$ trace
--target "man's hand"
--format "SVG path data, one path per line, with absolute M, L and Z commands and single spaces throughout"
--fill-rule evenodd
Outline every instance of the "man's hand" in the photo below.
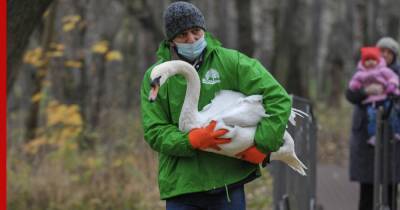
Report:
M 384 89 L 382 85 L 374 83 L 375 84 L 368 85 L 368 86 L 364 88 L 365 93 L 368 95 L 378 95 L 383 93 Z
M 227 133 L 229 131 L 225 129 L 221 129 L 214 131 L 214 129 L 216 125 L 216 121 L 211 121 L 211 123 L 205 128 L 198 128 L 192 129 L 189 133 L 189 141 L 193 148 L 198 149 L 205 149 L 212 148 L 217 150 L 221 150 L 221 148 L 217 146 L 220 144 L 225 144 L 231 142 L 231 139 L 227 138 L 217 138 Z

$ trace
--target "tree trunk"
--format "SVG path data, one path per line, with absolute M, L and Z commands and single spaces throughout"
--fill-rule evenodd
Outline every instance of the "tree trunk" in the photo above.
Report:
M 135 1 L 125 1 L 126 6 L 128 13 L 136 17 L 139 22 L 143 28 L 144 29 L 148 32 L 152 34 L 152 36 L 154 43 L 158 43 L 164 39 L 162 28 L 158 23 L 157 25 L 158 21 L 155 18 L 152 5 L 149 5 L 148 1 L 144 0 L 137 0 Z
M 254 51 L 254 47 L 252 22 L 251 7 L 252 1 L 250 0 L 245 1 L 241 0 L 237 0 L 235 1 L 236 5 L 236 9 L 238 16 L 237 22 L 238 26 L 237 31 L 238 29 L 238 35 L 239 51 L 249 56 L 252 56 Z
M 289 92 L 300 96 L 307 97 L 309 89 L 305 88 L 304 78 L 307 78 L 308 72 L 308 68 L 311 59 L 307 50 L 311 46 L 308 46 L 307 21 L 306 2 L 299 0 L 294 0 L 292 1 L 280 1 L 280 5 L 277 11 L 276 16 L 277 22 L 276 20 L 275 48 L 274 58 L 272 64 L 272 69 L 275 76 L 278 80 Z
M 340 98 L 342 98 L 343 93 L 342 82 L 340 81 L 344 81 L 344 62 L 342 58 L 338 57 L 335 57 L 331 62 L 331 64 L 329 70 L 329 75 L 331 87 L 328 89 L 330 90 L 328 96 L 329 94 L 328 100 L 327 102 L 329 107 L 339 108 L 341 106 L 341 102 Z
M 44 60 L 45 62 L 44 66 L 40 67 L 34 72 L 33 77 L 33 85 L 34 90 L 32 95 L 34 96 L 42 92 L 43 84 L 44 80 L 47 75 L 48 71 L 48 63 L 49 61 L 46 55 L 49 49 L 51 43 L 53 39 L 54 25 L 56 9 L 56 4 L 54 3 L 49 9 L 49 13 L 45 20 L 44 31 L 42 37 L 42 46 L 43 52 L 41 60 Z M 40 101 L 33 101 L 30 107 L 29 112 L 26 123 L 26 127 L 27 131 L 25 140 L 28 141 L 34 138 L 35 136 L 39 121 Z
M 18 69 L 21 62 L 21 58 L 24 51 L 29 41 L 29 38 L 32 33 L 37 25 L 41 22 L 43 14 L 51 3 L 54 1 L 52 0 L 7 0 L 7 17 L 8 21 L 7 26 L 7 93 L 8 96 L 13 86 L 18 74 Z
M 400 23 L 399 25 L 400 19 L 398 17 L 394 16 L 390 16 L 388 22 L 388 36 L 395 38 L 397 38 L 399 35 Z

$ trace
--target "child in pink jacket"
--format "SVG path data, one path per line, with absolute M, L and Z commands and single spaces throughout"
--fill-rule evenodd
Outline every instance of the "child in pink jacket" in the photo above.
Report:
M 389 101 L 385 99 L 387 99 L 388 94 L 398 94 L 399 79 L 397 75 L 390 69 L 386 67 L 385 60 L 381 56 L 379 48 L 373 47 L 362 47 L 361 50 L 361 60 L 358 64 L 357 71 L 352 78 L 349 84 L 349 88 L 352 90 L 356 90 L 367 87 L 372 84 L 377 84 L 382 86 L 383 90 L 380 94 L 370 95 L 361 103 L 365 104 L 367 106 L 368 120 L 368 133 L 370 137 L 367 143 L 373 144 L 375 143 L 376 123 L 376 111 L 378 106 L 383 105 L 385 109 L 389 107 Z M 395 136 L 400 137 L 400 120 L 391 117 L 392 126 L 394 130 Z

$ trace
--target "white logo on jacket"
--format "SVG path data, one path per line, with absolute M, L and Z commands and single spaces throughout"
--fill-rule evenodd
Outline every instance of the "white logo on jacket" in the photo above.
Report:
M 205 78 L 202 79 L 202 82 L 205 84 L 214 84 L 222 82 L 220 80 L 220 76 L 217 70 L 213 69 L 209 69 L 205 75 Z

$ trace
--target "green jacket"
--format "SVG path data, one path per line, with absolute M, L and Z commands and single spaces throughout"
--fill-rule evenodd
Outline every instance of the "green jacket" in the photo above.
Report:
M 150 86 L 150 73 L 154 65 L 145 74 L 141 89 L 141 113 L 145 139 L 148 143 L 159 155 L 159 163 L 158 180 L 161 199 L 165 199 L 182 194 L 194 192 L 206 191 L 226 186 L 242 180 L 260 167 L 241 160 L 198 150 L 192 148 L 188 140 L 188 134 L 179 131 L 178 127 L 180 111 L 183 104 L 186 88 L 186 82 L 182 76 L 178 75 L 172 77 L 160 88 L 156 102 L 150 103 L 148 99 Z M 291 104 L 291 99 L 283 88 L 257 60 L 248 57 L 235 50 L 223 48 L 219 42 L 206 32 L 207 48 L 203 62 L 198 72 L 201 80 L 201 92 L 198 106 L 200 110 L 212 100 L 217 92 L 221 90 L 232 90 L 240 92 L 246 95 L 262 94 L 264 99 L 264 106 L 270 116 L 262 120 L 258 125 L 255 137 L 256 148 L 265 153 L 278 150 L 283 143 L 282 138 L 290 114 Z M 162 42 L 157 53 L 159 59 L 157 64 L 171 59 L 171 52 L 167 42 Z M 211 69 L 219 73 L 215 77 L 215 72 L 207 74 Z

